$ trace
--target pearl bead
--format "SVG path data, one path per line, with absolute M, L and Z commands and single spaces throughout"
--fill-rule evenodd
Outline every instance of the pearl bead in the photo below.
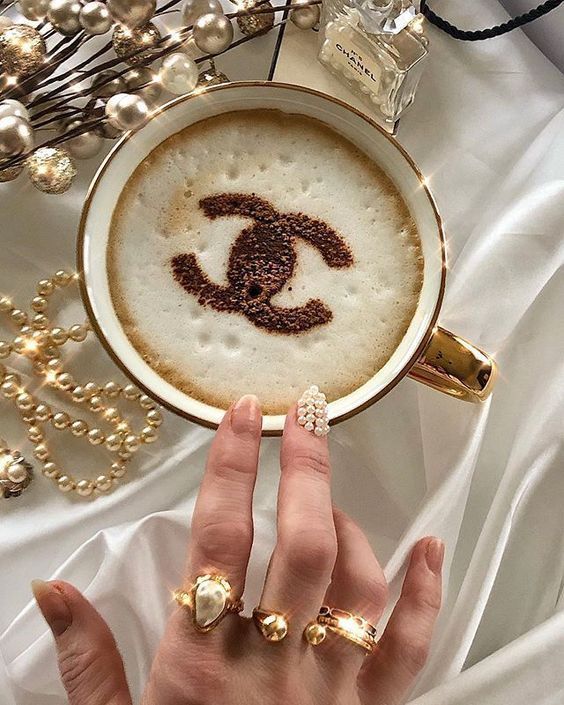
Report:
M 155 404 L 151 398 L 143 394 L 142 394 L 139 399 L 139 403 L 141 407 L 142 408 L 148 410 L 152 410 L 155 408 Z
M 94 489 L 94 483 L 88 480 L 83 479 L 79 481 L 76 485 L 76 491 L 80 496 L 87 497 L 93 493 Z
M 44 19 L 46 15 L 49 3 L 49 0 L 19 0 L 19 9 L 22 15 L 27 19 L 32 21 L 36 21 Z
M 27 121 L 29 121 L 29 113 L 22 103 L 13 99 L 5 99 L 0 102 L 0 118 L 7 116 L 15 116 Z
M 162 94 L 162 87 L 156 75 L 147 67 L 137 67 L 130 71 L 124 76 L 128 92 L 134 92 L 145 100 L 148 106 L 154 106 Z
M 223 9 L 220 0 L 184 0 L 181 7 L 181 24 L 186 27 L 191 27 L 201 15 L 212 13 L 219 14 L 223 14 Z
M 101 475 L 96 478 L 95 483 L 95 489 L 100 492 L 106 492 L 110 490 L 112 486 L 112 478 L 105 475 Z
M 35 416 L 38 421 L 43 422 L 48 421 L 51 416 L 51 409 L 47 404 L 41 403 L 36 406 L 35 411 Z
M 123 394 L 124 398 L 131 401 L 136 400 L 140 397 L 141 393 L 133 384 L 127 384 L 123 390 Z
M 89 442 L 93 445 L 99 445 L 104 443 L 106 439 L 105 435 L 99 428 L 94 428 L 88 432 L 88 438 Z
M 140 96 L 124 93 L 120 93 L 111 97 L 106 104 L 105 112 L 108 122 L 112 126 L 122 130 L 130 130 L 139 127 L 149 117 L 149 110 L 147 104 Z
M 111 434 L 106 437 L 105 445 L 108 450 L 112 452 L 119 450 L 122 444 L 122 437 L 118 434 Z
M 53 372 L 58 373 L 62 369 L 62 365 L 61 360 L 57 358 L 54 358 L 49 360 L 46 364 L 46 368 L 48 372 Z
M 130 28 L 137 28 L 147 23 L 153 17 L 156 7 L 156 0 L 107 0 L 107 5 L 112 16 L 121 23 Z
M 38 460 L 43 461 L 47 460 L 49 457 L 49 451 L 47 447 L 44 443 L 38 443 L 35 447 L 33 454 Z
M 35 415 L 33 407 L 32 409 L 24 411 L 20 410 L 20 414 L 21 418 L 24 423 L 31 424 L 35 422 L 36 420 Z
M 33 148 L 34 142 L 33 129 L 27 121 L 20 117 L 13 115 L 10 115 L 0 118 L 0 160 L 21 155 L 26 154 Z
M 7 382 L 11 382 L 15 384 L 19 387 L 21 384 L 21 379 L 19 375 L 14 373 L 11 373 L 6 375 L 4 381 Z
M 55 345 L 60 346 L 64 345 L 67 341 L 68 337 L 67 333 L 64 329 L 59 327 L 51 328 L 50 336 L 52 341 Z
M 231 44 L 233 37 L 233 27 L 231 22 L 225 15 L 221 14 L 208 13 L 199 17 L 194 24 L 193 33 L 195 42 L 199 49 L 208 54 L 218 54 L 226 50 Z
M 119 478 L 123 477 L 126 473 L 126 466 L 122 463 L 116 462 L 111 465 L 111 476 L 115 478 Z
M 85 327 L 79 324 L 74 324 L 76 325 L 71 326 L 68 332 L 69 337 L 76 342 L 81 342 L 85 340 L 87 336 L 88 332 Z
M 44 437 L 41 429 L 37 426 L 31 425 L 28 429 L 27 433 L 28 439 L 34 443 L 38 443 L 43 440 Z
M 75 488 L 75 482 L 72 476 L 67 475 L 63 475 L 58 478 L 57 484 L 59 489 L 63 492 L 69 492 Z
M 136 435 L 132 434 L 128 434 L 125 439 L 123 445 L 126 452 L 133 453 L 139 449 L 140 445 L 140 441 Z
M 93 93 L 94 96 L 103 98 L 110 97 L 125 90 L 126 86 L 124 78 L 118 75 L 117 71 L 109 70 L 101 72 L 94 77 L 92 81 L 92 87 L 95 89 Z
M 314 5 L 299 7 L 308 2 L 308 0 L 292 0 L 292 6 L 297 8 L 290 11 L 290 20 L 299 28 L 303 30 L 307 30 L 311 29 L 317 25 L 320 19 L 320 11 L 319 6 Z
M 81 8 L 79 19 L 81 25 L 86 32 L 91 35 L 98 35 L 106 33 L 113 26 L 113 19 L 108 9 L 104 3 L 98 1 L 89 2 Z
M 59 373 L 56 378 L 56 383 L 59 388 L 65 391 L 70 390 L 74 385 L 74 381 L 72 377 L 69 373 Z
M 104 413 L 104 417 L 108 422 L 113 423 L 118 423 L 121 419 L 120 414 L 117 408 L 113 407 L 108 407 Z
M 89 159 L 98 154 L 103 144 L 103 138 L 93 130 L 82 133 L 65 141 L 65 147 L 72 156 L 77 159 Z M 76 129 L 82 125 L 82 121 L 75 120 L 68 123 L 65 130 L 67 132 Z
M 16 398 L 15 402 L 17 407 L 22 410 L 27 410 L 31 409 L 34 405 L 34 401 L 32 396 L 28 392 L 24 392 L 19 394 Z
M 92 382 L 88 382 L 84 387 L 84 391 L 87 397 L 92 397 L 90 396 L 95 395 L 99 394 L 100 390 L 99 386 Z
M 130 459 L 132 457 L 132 453 L 128 451 L 124 450 L 120 450 L 119 452 L 118 450 L 118 457 L 122 460 L 126 461 Z
M 37 291 L 39 296 L 49 296 L 53 294 L 55 290 L 55 286 L 50 279 L 43 279 L 38 282 L 37 287 Z
M 71 395 L 74 402 L 80 403 L 84 402 L 87 396 L 83 387 L 79 385 L 72 390 Z
M 77 33 L 81 30 L 80 18 L 81 4 L 78 0 L 50 0 L 47 14 L 47 18 L 56 29 L 62 34 L 67 36 L 71 36 Z
M 41 313 L 36 313 L 32 320 L 32 327 L 37 330 L 45 329 L 48 325 L 49 322 L 45 314 Z
M 23 311 L 19 309 L 13 309 L 10 314 L 11 320 L 17 325 L 22 325 L 28 322 L 28 318 L 27 314 Z
M 2 313 L 9 312 L 13 307 L 12 302 L 7 296 L 3 296 L 1 297 L 0 298 L 0 312 L 4 312 Z
M 197 85 L 199 73 L 197 65 L 191 58 L 180 52 L 171 54 L 164 59 L 161 66 L 159 74 L 160 80 L 163 86 L 169 91 L 174 94 L 179 95 L 192 91 Z
M 87 434 L 89 429 L 88 424 L 84 421 L 79 419 L 73 422 L 70 427 L 71 433 L 76 437 L 82 437 Z
M 42 471 L 45 476 L 51 479 L 55 479 L 59 477 L 60 471 L 58 467 L 55 463 L 51 462 L 47 462 L 44 466 Z
M 37 296 L 32 299 L 31 308 L 35 311 L 39 313 L 43 313 L 46 309 L 48 305 L 47 299 L 41 296 Z
M 97 395 L 93 395 L 88 401 L 88 405 L 91 411 L 96 412 L 100 411 L 103 407 L 103 401 L 101 397 Z
M 59 430 L 67 429 L 71 422 L 68 414 L 64 412 L 59 412 L 54 414 L 51 420 L 52 425 Z
M 0 341 L 0 359 L 5 359 L 9 357 L 11 355 L 12 351 L 12 346 L 11 344 L 4 341 Z
M 146 415 L 146 419 L 147 423 L 151 426 L 158 427 L 162 424 L 162 417 L 159 411 L 155 409 L 148 411 Z
M 104 395 L 109 398 L 114 398 L 118 397 L 121 392 L 121 387 L 114 382 L 110 381 L 104 385 L 103 392 Z
M 19 392 L 19 387 L 15 383 L 6 381 L 1 385 L 0 390 L 2 394 L 5 398 L 10 399 L 16 397 Z
M 72 276 L 63 270 L 58 270 L 55 274 L 53 278 L 54 283 L 58 286 L 64 287 L 68 285 L 72 280 Z
M 157 441 L 158 435 L 154 428 L 150 426 L 143 428 L 140 434 L 141 441 L 148 444 Z

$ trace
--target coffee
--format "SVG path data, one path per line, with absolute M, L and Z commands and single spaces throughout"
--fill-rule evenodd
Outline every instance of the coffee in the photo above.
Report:
M 284 413 L 309 384 L 316 383 L 332 401 L 354 391 L 382 368 L 404 336 L 417 308 L 423 277 L 421 247 L 417 229 L 402 197 L 388 177 L 352 143 L 315 119 L 264 109 L 226 113 L 194 124 L 164 141 L 137 167 L 120 196 L 112 218 L 107 264 L 112 301 L 125 333 L 150 366 L 169 382 L 194 398 L 221 408 L 245 393 L 256 393 L 266 414 Z

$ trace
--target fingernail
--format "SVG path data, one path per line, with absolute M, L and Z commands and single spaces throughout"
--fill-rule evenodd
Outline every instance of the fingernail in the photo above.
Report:
M 328 414 L 328 407 L 325 395 L 321 392 L 317 386 L 311 385 L 304 393 L 298 402 L 297 413 L 297 423 L 307 431 L 312 433 L 317 436 L 325 436 L 329 433 Z
M 255 395 L 249 394 L 240 398 L 232 408 L 230 421 L 232 429 L 237 433 L 246 433 L 255 431 L 259 422 L 261 415 L 261 411 L 258 398 Z
M 59 636 L 65 632 L 72 624 L 72 614 L 61 592 L 55 584 L 39 580 L 32 580 L 31 585 L 32 591 L 40 609 L 47 623 L 55 636 Z
M 428 567 L 434 573 L 438 575 L 441 571 L 444 557 L 445 549 L 444 543 L 439 538 L 433 538 L 429 540 L 426 549 L 425 556 Z

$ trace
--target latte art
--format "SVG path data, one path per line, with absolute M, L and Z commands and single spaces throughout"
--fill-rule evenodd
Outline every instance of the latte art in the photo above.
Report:
M 356 390 L 383 367 L 405 335 L 417 307 L 423 279 L 421 248 L 416 226 L 398 190 L 377 165 L 349 141 L 317 120 L 272 110 L 250 109 L 215 116 L 194 124 L 162 142 L 135 170 L 120 196 L 112 218 L 107 258 L 108 276 L 113 305 L 126 335 L 148 364 L 169 383 L 198 400 L 223 409 L 245 393 L 256 393 L 266 414 L 283 414 L 312 383 L 323 389 L 329 402 Z
M 271 299 L 284 288 L 294 273 L 296 262 L 294 240 L 300 238 L 317 248 L 328 266 L 338 268 L 352 266 L 353 259 L 349 249 L 339 235 L 323 222 L 300 213 L 281 214 L 267 201 L 253 194 L 220 194 L 202 199 L 199 205 L 210 220 L 223 216 L 241 216 L 254 220 L 254 226 L 243 229 L 231 248 L 227 273 L 228 287 L 214 284 L 202 270 L 194 253 L 173 256 L 171 263 L 175 278 L 187 292 L 196 296 L 201 305 L 208 305 L 218 311 L 241 313 L 257 326 L 273 333 L 291 334 L 301 333 L 332 320 L 332 313 L 320 299 L 310 299 L 304 306 L 290 308 L 273 305 Z

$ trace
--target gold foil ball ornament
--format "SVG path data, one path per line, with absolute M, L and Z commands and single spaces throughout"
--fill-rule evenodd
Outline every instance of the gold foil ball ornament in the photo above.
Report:
M 12 115 L 19 117 L 29 122 L 29 114 L 27 110 L 24 105 L 20 102 L 16 100 L 12 99 L 6 99 L 0 102 L 0 118 Z
M 309 0 L 292 0 L 291 6 L 290 17 L 291 21 L 299 28 L 305 30 L 311 29 L 317 25 L 320 19 L 320 9 L 318 5 L 305 5 Z
M 76 175 L 76 170 L 72 158 L 66 150 L 59 147 L 43 147 L 36 150 L 27 158 L 26 163 L 30 180 L 37 189 L 49 194 L 60 194 L 66 192 L 70 187 Z
M 26 19 L 33 21 L 38 21 L 45 18 L 49 4 L 49 0 L 19 0 L 18 6 L 21 13 Z
M 233 26 L 231 22 L 225 15 L 221 14 L 208 13 L 199 17 L 194 24 L 193 33 L 195 42 L 198 48 L 203 52 L 207 54 L 218 54 L 226 50 L 230 45 L 233 39 Z
M 274 22 L 274 13 L 264 13 L 237 17 L 237 23 L 242 33 L 247 36 L 250 36 L 261 33 L 265 33 L 272 29 Z M 241 0 L 237 4 L 238 10 L 250 10 L 257 7 L 263 8 L 272 7 L 271 2 L 263 2 L 259 6 L 255 0 Z
M 23 163 L 18 164 L 12 167 L 2 168 L 2 164 L 0 161 L 0 183 L 10 182 L 16 179 L 21 173 L 23 169 Z
M 71 36 L 77 34 L 82 28 L 80 22 L 80 14 L 82 6 L 78 0 L 50 0 L 47 14 L 47 18 L 54 28 L 62 34 L 66 36 Z
M 198 68 L 194 60 L 185 54 L 178 52 L 166 56 L 162 62 L 159 74 L 160 81 L 166 90 L 177 95 L 181 95 L 192 91 L 196 86 L 198 82 Z
M 22 155 L 27 153 L 33 148 L 34 142 L 34 137 L 33 130 L 27 120 L 13 115 L 8 115 L 0 119 L 0 159 L 4 160 L 8 158 Z
M 107 103 L 105 110 L 108 122 L 111 126 L 121 130 L 128 130 L 137 128 L 149 117 L 149 110 L 147 104 L 140 96 L 124 93 L 120 93 L 110 98 Z
M 5 74 L 22 77 L 32 74 L 42 65 L 46 50 L 45 42 L 37 30 L 27 25 L 15 24 L 0 32 L 0 63 Z
M 229 82 L 230 79 L 223 73 L 217 70 L 212 61 L 210 61 L 210 67 L 200 72 L 197 87 L 200 88 L 205 88 Z
M 126 27 L 121 26 L 117 26 L 114 30 L 112 37 L 112 44 L 116 55 L 130 65 L 134 65 L 151 55 L 154 48 L 162 36 L 154 24 L 149 23 L 141 27 L 132 30 Z M 133 52 L 140 52 L 133 56 Z
M 100 35 L 106 33 L 113 26 L 113 19 L 106 5 L 102 2 L 98 1 L 89 2 L 80 9 L 79 20 L 82 27 L 89 35 Z
M 107 0 L 107 6 L 112 16 L 122 24 L 132 29 L 140 27 L 148 23 L 155 13 L 156 5 L 156 0 Z
M 201 15 L 212 13 L 219 14 L 223 14 L 223 9 L 220 0 L 184 0 L 181 7 L 181 24 L 186 27 L 191 27 Z

